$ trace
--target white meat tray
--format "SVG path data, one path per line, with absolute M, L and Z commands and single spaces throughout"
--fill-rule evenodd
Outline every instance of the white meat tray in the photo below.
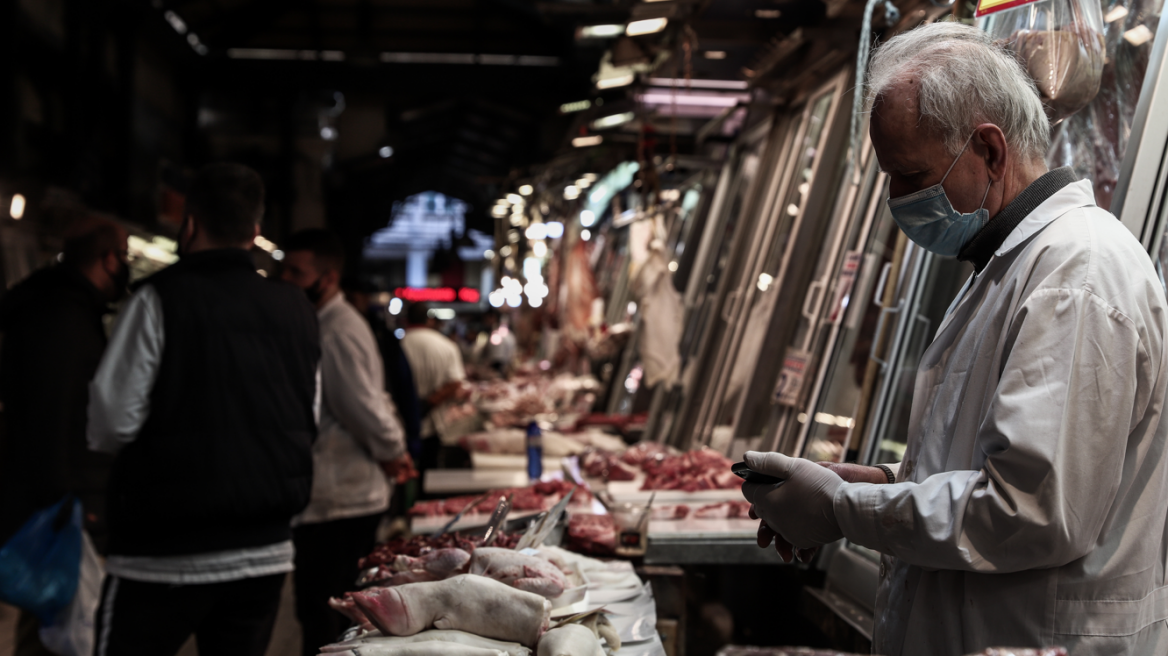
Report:
M 739 489 L 726 489 L 724 490 L 707 490 L 692 492 L 681 490 L 657 490 L 654 505 L 679 504 L 703 504 L 743 500 L 742 494 Z M 650 490 L 641 490 L 644 480 L 643 474 L 638 474 L 637 478 L 631 481 L 614 481 L 608 483 L 607 488 L 609 492 L 617 502 L 646 503 L 654 492 Z
M 471 452 L 472 467 L 477 470 L 513 470 L 526 472 L 527 464 L 527 455 L 498 454 Z M 543 472 L 558 471 L 561 467 L 562 459 L 558 457 L 552 457 L 544 456 L 543 461 Z
M 671 521 L 650 521 L 648 534 L 651 539 L 659 541 L 676 540 L 690 540 L 710 538 L 724 539 L 731 538 L 743 538 L 752 539 L 756 537 L 759 524 L 758 520 L 744 519 L 698 519 L 688 518 L 683 520 Z
M 445 516 L 431 517 L 415 517 L 411 519 L 410 528 L 413 533 L 426 534 L 435 533 L 447 524 L 454 516 Z M 451 530 L 455 532 L 485 526 L 491 515 L 487 513 L 465 514 L 454 526 Z M 507 522 L 534 516 L 545 511 L 539 510 L 512 511 L 507 517 Z

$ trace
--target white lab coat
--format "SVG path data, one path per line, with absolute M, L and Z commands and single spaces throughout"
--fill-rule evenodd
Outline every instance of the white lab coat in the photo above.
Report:
M 954 303 L 919 365 L 900 483 L 889 485 L 843 485 L 833 504 L 847 538 L 883 553 L 873 652 L 888 655 L 961 655 L 993 646 L 1067 646 L 1073 656 L 1168 654 L 1168 587 L 1164 584 L 1168 523 L 1168 423 L 1163 416 L 1168 379 L 1166 297 L 1147 254 L 1116 218 L 1095 206 L 1090 182 L 1082 181 L 1063 188 L 1024 219 Z

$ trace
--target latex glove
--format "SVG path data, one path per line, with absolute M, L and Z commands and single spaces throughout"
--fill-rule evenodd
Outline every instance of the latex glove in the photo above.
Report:
M 742 487 L 743 495 L 752 504 L 751 513 L 762 520 L 773 532 L 797 549 L 813 549 L 844 537 L 834 513 L 833 501 L 836 491 L 845 484 L 843 479 L 831 470 L 804 459 L 793 458 L 777 453 L 747 452 L 743 459 L 753 471 L 785 479 L 775 486 L 745 483 Z

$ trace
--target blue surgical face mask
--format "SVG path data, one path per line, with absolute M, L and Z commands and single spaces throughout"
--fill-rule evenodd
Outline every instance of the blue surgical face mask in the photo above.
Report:
M 954 210 L 943 187 L 943 183 L 967 147 L 972 134 L 939 183 L 917 192 L 887 201 L 892 217 L 901 230 L 914 242 L 927 250 L 940 255 L 955 257 L 968 242 L 982 229 L 989 219 L 988 210 L 983 207 L 992 182 L 987 186 L 981 208 L 972 213 L 961 213 Z

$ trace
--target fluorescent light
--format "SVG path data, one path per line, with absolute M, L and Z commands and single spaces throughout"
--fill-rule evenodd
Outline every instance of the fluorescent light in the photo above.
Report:
M 702 95 L 680 93 L 672 94 L 660 91 L 637 95 L 637 101 L 645 104 L 664 105 L 681 105 L 715 107 L 732 107 L 748 99 L 748 94 Z
M 513 205 L 519 205 L 524 204 L 524 200 L 521 196 L 517 194 L 511 193 L 506 196 L 506 200 Z
M 722 60 L 726 59 L 727 55 L 726 51 L 710 50 L 704 52 L 704 58 L 712 60 Z
M 692 79 L 687 82 L 685 79 L 675 78 L 650 78 L 649 83 L 653 86 L 676 87 L 683 90 L 688 84 L 689 88 L 724 89 L 737 89 L 744 90 L 748 88 L 748 82 L 735 80 L 701 79 Z
M 592 106 L 592 102 L 589 100 L 583 100 L 562 104 L 559 109 L 560 113 L 565 114 L 573 113 L 587 110 Z
M 762 19 L 777 19 L 781 17 L 781 11 L 777 9 L 758 9 L 754 12 L 756 17 Z
M 636 36 L 656 33 L 664 30 L 668 23 L 668 19 L 664 18 L 655 18 L 630 22 L 625 29 L 625 33 L 629 36 Z
M 490 249 L 484 250 L 483 256 L 485 260 L 491 260 L 495 257 L 495 252 Z
M 15 194 L 11 201 L 9 212 L 11 217 L 16 220 L 20 220 L 24 214 L 26 206 L 26 200 L 24 196 L 20 194 Z
M 603 142 L 602 136 L 598 135 L 592 135 L 594 136 L 578 137 L 573 139 L 571 144 L 575 147 L 587 147 L 599 145 Z
M 185 22 L 173 11 L 168 10 L 164 12 L 164 18 L 178 34 L 185 34 L 188 28 Z
M 534 191 L 533 185 L 528 185 L 524 184 L 526 185 L 521 185 L 518 189 L 520 196 L 530 196 Z
M 278 249 L 271 252 L 271 256 L 274 260 L 279 261 L 283 260 L 285 255 L 283 251 Z
M 547 247 L 545 241 L 535 241 L 532 245 L 532 250 L 534 257 L 540 258 L 544 257 L 547 253 Z
M 1140 46 L 1154 38 L 1155 35 L 1145 26 L 1142 24 L 1129 30 L 1124 33 L 1124 39 L 1129 42 L 1132 46 Z
M 585 229 L 580 232 L 580 238 L 584 241 L 589 241 L 592 235 L 590 230 Z
M 581 210 L 580 217 L 580 221 L 582 226 L 586 227 L 590 227 L 595 223 L 596 219 L 595 213 L 591 210 Z
M 378 153 L 381 158 L 388 158 L 392 156 L 394 152 L 393 148 L 389 146 L 384 146 L 379 149 Z
M 277 245 L 261 235 L 257 235 L 254 241 L 255 245 L 266 252 L 272 253 L 277 250 Z
M 631 74 L 622 75 L 614 77 L 604 78 L 597 81 L 596 86 L 599 89 L 606 89 L 615 88 L 632 84 L 635 79 L 635 75 Z
M 438 320 L 450 320 L 454 319 L 456 314 L 454 310 L 449 308 L 436 308 L 428 310 L 428 316 L 432 317 Z
M 1107 13 L 1104 17 L 1105 22 L 1111 23 L 1126 17 L 1129 13 L 1128 9 L 1120 5 L 1115 7 Z
M 603 117 L 592 122 L 593 129 L 602 129 L 616 127 L 631 122 L 636 118 L 634 112 L 623 112 L 625 113 L 616 114 Z
M 508 215 L 508 211 L 506 207 L 497 205 L 498 206 L 493 207 L 491 211 L 492 216 L 496 218 L 504 218 Z
M 625 33 L 626 29 L 624 25 L 614 24 L 598 25 L 581 27 L 580 34 L 582 38 L 603 38 L 619 36 Z
M 563 195 L 566 200 L 574 200 L 578 198 L 580 194 L 579 188 L 574 185 L 567 185 L 564 190 Z
M 546 223 L 547 238 L 552 239 L 558 239 L 563 236 L 564 228 L 563 224 L 557 221 Z

